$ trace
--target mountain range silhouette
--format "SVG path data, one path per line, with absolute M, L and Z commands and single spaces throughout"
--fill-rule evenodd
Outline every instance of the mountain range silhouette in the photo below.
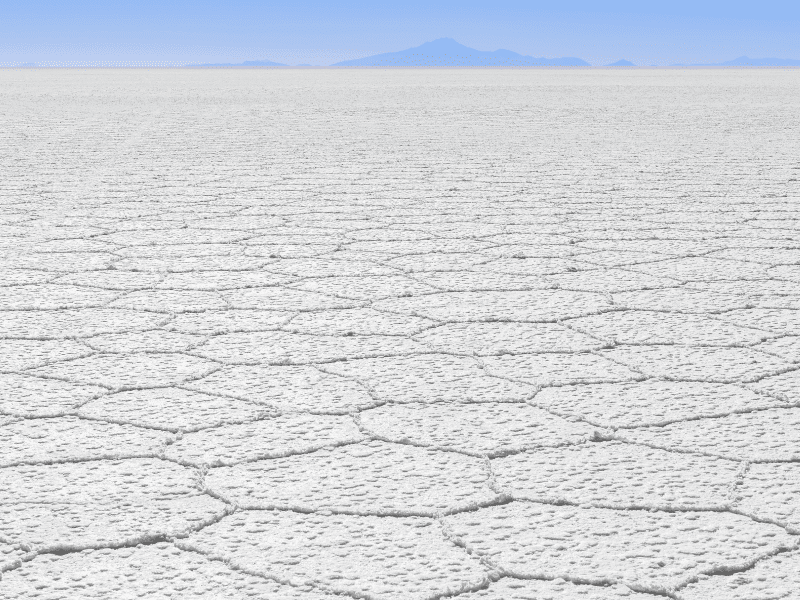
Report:
M 680 64 L 670 66 L 800 66 L 800 60 L 790 59 L 769 58 L 753 59 L 746 56 L 741 57 L 728 61 L 720 63 L 702 64 L 690 64 L 692 65 Z
M 289 66 L 282 63 L 279 63 L 266 60 L 257 60 L 253 61 L 246 61 L 242 63 L 220 63 L 198 64 L 193 64 L 188 66 L 205 67 L 219 67 L 242 66 Z
M 336 63 L 332 66 L 525 66 L 548 65 L 571 66 L 590 66 L 587 62 L 575 57 L 555 58 L 550 59 L 525 56 L 509 50 L 483 51 L 476 50 L 463 45 L 450 38 L 442 38 L 434 41 L 425 43 L 417 47 L 397 52 L 387 53 Z
M 509 50 L 501 49 L 494 51 L 480 51 L 463 45 L 450 38 L 441 38 L 413 48 L 396 52 L 380 54 L 336 63 L 331 66 L 378 66 L 417 67 L 440 66 L 591 66 L 588 62 L 576 57 L 548 58 L 540 58 L 523 55 Z M 771 58 L 754 59 L 743 56 L 733 60 L 719 63 L 689 64 L 674 64 L 669 66 L 800 66 L 800 60 Z M 213 63 L 187 65 L 195 67 L 211 67 L 290 66 L 267 60 L 254 60 L 240 63 Z M 605 66 L 637 66 L 628 60 L 622 59 Z M 305 64 L 297 66 L 312 66 Z

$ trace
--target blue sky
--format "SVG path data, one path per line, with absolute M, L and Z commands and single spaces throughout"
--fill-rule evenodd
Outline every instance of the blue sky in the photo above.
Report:
M 367 55 L 406 49 L 445 36 L 478 50 L 508 49 L 526 55 L 550 57 L 576 56 L 598 65 L 625 58 L 639 64 L 720 62 L 744 55 L 752 57 L 800 58 L 800 1 L 709 2 L 676 0 L 587 2 L 581 1 L 520 2 L 495 0 L 364 2 L 329 2 L 311 1 L 259 2 L 250 0 L 200 1 L 144 0 L 74 0 L 70 2 L 29 0 L 6 3 L 0 14 L 0 65 L 34 62 L 50 64 L 181 64 L 189 62 L 236 62 L 263 58 L 290 64 L 326 64 Z

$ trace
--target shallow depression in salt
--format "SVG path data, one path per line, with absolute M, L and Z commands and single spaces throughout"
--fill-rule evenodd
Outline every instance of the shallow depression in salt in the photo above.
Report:
M 117 598 L 463 600 L 771 600 L 800 598 L 800 136 L 800 76 L 793 70 L 140 70 L 28 70 L 0 70 L 0 517 L 0 600 Z

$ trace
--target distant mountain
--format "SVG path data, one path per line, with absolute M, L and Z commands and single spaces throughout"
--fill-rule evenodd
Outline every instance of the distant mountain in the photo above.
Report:
M 589 66 L 588 62 L 572 57 L 547 59 L 524 56 L 508 50 L 480 51 L 464 46 L 449 38 L 442 38 L 414 48 L 392 53 L 385 53 L 363 58 L 339 62 L 332 66 L 534 66 L 538 65 L 581 66 Z
M 754 59 L 744 56 L 732 60 L 720 63 L 693 64 L 689 65 L 685 64 L 676 64 L 670 66 L 800 66 L 800 60 L 790 59 L 768 58 Z
M 224 67 L 247 66 L 286 66 L 285 64 L 264 60 L 258 60 L 256 61 L 245 61 L 242 63 L 225 63 L 203 64 L 193 64 L 187 66 L 200 67 Z
M 636 66 L 635 64 L 624 59 L 619 60 L 619 61 L 612 63 L 606 66 Z
M 753 59 L 743 56 L 733 60 L 721 63 L 717 63 L 718 66 L 800 66 L 800 60 L 771 58 Z

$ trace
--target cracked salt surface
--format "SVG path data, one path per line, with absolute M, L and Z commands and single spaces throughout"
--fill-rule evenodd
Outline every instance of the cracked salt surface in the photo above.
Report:
M 798 81 L 790 71 L 593 72 L 545 71 L 104 71 L 4 71 L 0 132 L 0 599 L 131 598 L 330 600 L 343 597 L 370 600 L 795 600 L 800 598 L 800 166 Z

